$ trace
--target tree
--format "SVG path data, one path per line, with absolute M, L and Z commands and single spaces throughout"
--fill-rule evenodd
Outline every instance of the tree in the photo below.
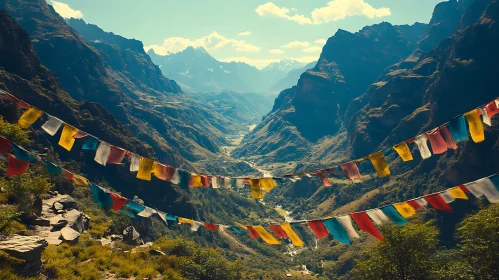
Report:
M 392 225 L 388 225 L 381 228 L 385 242 L 376 242 L 363 256 L 363 260 L 357 262 L 352 272 L 352 278 L 361 279 L 434 279 L 432 272 L 435 266 L 435 261 L 434 257 L 437 250 L 438 243 L 437 238 L 438 231 L 436 227 L 430 224 L 412 223 L 403 227 L 399 227 Z

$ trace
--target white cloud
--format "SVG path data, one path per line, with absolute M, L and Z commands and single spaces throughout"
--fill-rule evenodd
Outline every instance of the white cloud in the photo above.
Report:
M 314 23 L 317 24 L 325 23 L 340 20 L 345 18 L 349 16 L 365 16 L 371 19 L 384 17 L 392 14 L 389 8 L 381 8 L 377 9 L 367 3 L 363 0 L 333 0 L 327 4 L 327 6 L 315 9 L 312 12 L 312 18 Z
M 290 15 L 290 11 L 296 12 L 298 10 L 294 8 L 289 9 L 285 7 L 280 7 L 271 2 L 258 6 L 255 10 L 260 16 L 269 17 L 275 17 L 282 18 L 299 23 L 300 25 L 315 24 L 321 24 L 335 21 L 343 19 L 349 16 L 364 16 L 370 18 L 370 19 L 379 18 L 391 15 L 391 10 L 385 7 L 379 8 L 375 8 L 363 0 L 331 0 L 326 6 L 314 9 L 311 14 L 311 17 L 307 17 L 299 14 Z
M 75 10 L 71 8 L 68 4 L 51 0 L 51 4 L 56 12 L 61 16 L 64 18 L 83 18 L 83 13 L 79 10 Z
M 239 36 L 247 36 L 252 35 L 252 32 L 248 31 L 244 31 L 246 32 L 242 32 L 237 35 Z
M 309 42 L 295 41 L 294 41 L 282 46 L 282 48 L 305 48 L 309 46 L 310 45 Z
M 273 49 L 269 50 L 269 53 L 274 54 L 283 54 L 284 52 L 283 50 L 279 49 Z
M 256 68 L 261 69 L 273 62 L 278 62 L 282 60 L 281 58 L 261 59 L 252 59 L 245 56 L 240 56 L 242 57 L 234 57 L 222 59 L 219 61 L 229 62 L 234 61 L 239 62 L 243 62 L 256 67 Z M 318 59 L 318 57 L 309 56 L 305 56 L 303 57 L 293 58 L 289 58 L 305 64 L 309 63 Z
M 157 54 L 166 55 L 169 53 L 174 53 L 182 51 L 189 46 L 198 47 L 202 47 L 209 51 L 225 50 L 232 49 L 238 52 L 258 52 L 262 49 L 254 45 L 243 40 L 240 40 L 227 38 L 216 32 L 212 32 L 211 34 L 202 37 L 198 39 L 192 40 L 180 37 L 172 37 L 165 39 L 162 45 L 150 45 L 144 47 L 146 51 L 153 49 Z
M 323 45 L 326 44 L 327 40 L 325 39 L 319 39 L 315 41 L 313 41 L 317 44 Z
M 305 48 L 304 47 L 303 52 L 320 52 L 322 51 L 322 47 L 316 46 L 310 46 L 312 47 Z

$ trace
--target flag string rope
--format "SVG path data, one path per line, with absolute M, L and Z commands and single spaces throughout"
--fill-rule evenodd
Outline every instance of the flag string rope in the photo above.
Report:
M 497 98 L 478 107 L 465 114 L 459 115 L 438 127 L 389 148 L 343 164 L 338 164 L 331 167 L 308 172 L 303 172 L 296 174 L 287 174 L 279 176 L 252 178 L 245 176 L 233 177 L 227 176 L 196 174 L 180 168 L 175 168 L 130 152 L 120 147 L 112 145 L 91 134 L 80 130 L 16 97 L 8 92 L 0 90 L 0 99 L 17 101 L 18 107 L 28 109 L 21 117 L 18 122 L 24 127 L 28 127 L 45 114 L 50 118 L 41 128 L 53 137 L 64 123 L 63 134 L 58 144 L 71 151 L 75 138 L 89 137 L 83 145 L 82 149 L 96 151 L 95 161 L 102 165 L 111 164 L 121 164 L 126 154 L 131 159 L 130 171 L 138 171 L 137 178 L 150 181 L 153 174 L 159 179 L 176 183 L 180 172 L 187 173 L 190 178 L 189 187 L 194 188 L 211 186 L 215 188 L 225 187 L 230 188 L 234 186 L 241 187 L 249 184 L 254 198 L 263 198 L 264 190 L 268 192 L 277 185 L 275 181 L 284 179 L 299 180 L 304 176 L 310 177 L 319 176 L 324 185 L 328 187 L 333 186 L 327 177 L 330 171 L 338 175 L 337 171 L 342 170 L 350 180 L 357 180 L 363 178 L 356 164 L 369 158 L 379 177 L 385 177 L 390 175 L 389 167 L 384 156 L 395 149 L 404 162 L 413 160 L 412 153 L 407 145 L 415 142 L 424 160 L 432 155 L 427 143 L 429 139 L 434 154 L 441 154 L 449 149 L 457 149 L 457 142 L 469 140 L 469 133 L 476 144 L 484 140 L 484 129 L 480 116 L 481 114 L 484 123 L 491 125 L 490 118 L 499 112 L 499 99 Z M 456 122 L 456 136 L 452 128 L 446 128 Z M 89 147 L 84 146 L 89 142 L 94 143 Z M 467 128 L 466 120 L 470 129 Z
M 430 204 L 433 208 L 443 211 L 452 211 L 450 204 L 457 199 L 469 200 L 467 194 L 471 193 L 477 198 L 486 197 L 490 203 L 499 203 L 499 176 L 497 173 L 468 183 L 394 204 L 389 204 L 375 208 L 336 216 L 310 220 L 293 221 L 288 223 L 282 224 L 275 223 L 267 224 L 278 238 L 285 239 L 289 238 L 296 247 L 305 245 L 292 229 L 291 225 L 307 223 L 317 238 L 324 238 L 330 234 L 339 241 L 349 245 L 352 239 L 360 237 L 353 226 L 352 218 L 361 230 L 365 231 L 383 241 L 383 238 L 376 228 L 374 224 L 379 225 L 389 221 L 401 226 L 407 223 L 406 219 L 414 215 L 417 210 Z M 28 151 L 4 137 L 0 137 L 0 154 L 8 154 L 8 164 L 7 177 L 24 174 L 31 163 L 44 163 L 48 173 L 52 175 L 65 174 L 67 179 L 80 186 L 90 187 L 95 202 L 106 208 L 113 208 L 116 213 L 124 208 L 137 212 L 138 216 L 148 218 L 156 215 L 168 225 L 168 222 L 191 225 L 191 230 L 197 231 L 202 224 L 210 231 L 215 231 L 228 229 L 241 235 L 246 229 L 253 239 L 261 238 L 266 244 L 277 245 L 281 242 L 260 225 L 232 225 L 216 224 L 190 219 L 168 214 L 159 210 L 144 205 L 101 187 L 82 176 L 71 172 L 47 160 L 42 158 L 43 155 Z M 8 152 L 7 145 L 13 149 L 14 155 Z

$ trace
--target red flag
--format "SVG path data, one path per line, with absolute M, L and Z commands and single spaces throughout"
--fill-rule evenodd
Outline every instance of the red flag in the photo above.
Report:
M 329 235 L 329 233 L 327 229 L 324 225 L 321 220 L 316 220 L 312 221 L 309 221 L 307 222 L 309 226 L 317 237 L 319 239 L 323 238 Z
M 1 136 L 0 137 L 0 154 L 4 154 L 9 152 L 11 148 L 11 143 L 10 141 L 6 139 Z
M 30 163 L 18 159 L 10 153 L 8 160 L 8 167 L 6 176 L 12 176 L 21 175 L 25 173 Z
M 208 223 L 206 223 L 204 224 L 207 230 L 212 231 L 218 231 L 218 229 L 219 229 L 217 225 Z
M 410 206 L 416 210 L 421 209 L 423 207 L 425 207 L 419 203 L 415 200 L 409 200 L 411 201 L 407 201 L 407 202 Z
M 171 180 L 173 177 L 175 173 L 175 168 L 170 166 L 166 166 L 167 171 L 166 172 L 166 180 Z
M 65 178 L 69 181 L 70 181 L 72 180 L 74 176 L 72 175 L 74 174 L 69 171 L 64 169 L 63 168 L 63 172 L 67 177 Z
M 110 194 L 113 204 L 113 208 L 115 212 L 119 211 L 128 201 L 128 199 L 118 194 L 111 192 Z
M 447 125 L 444 125 L 440 127 L 441 134 L 444 139 L 446 143 L 447 148 L 452 149 L 457 149 L 457 146 Z
M 438 210 L 449 212 L 453 211 L 453 209 L 449 204 L 444 201 L 442 197 L 438 194 L 431 194 L 433 195 L 429 195 L 425 196 L 425 199 L 429 202 L 432 207 Z
M 332 184 L 329 180 L 325 171 L 321 171 L 317 174 L 320 176 L 322 183 L 323 181 L 324 186 L 329 187 L 333 186 L 332 185 Z
M 433 154 L 441 154 L 446 152 L 447 150 L 447 144 L 443 137 L 442 136 L 438 128 L 436 128 L 426 133 L 426 135 L 430 143 L 432 148 Z
M 249 232 L 251 238 L 254 239 L 260 238 L 260 236 L 256 230 L 251 226 L 247 226 L 247 228 Z
M 108 159 L 107 163 L 110 164 L 121 164 L 124 158 L 127 153 L 127 151 L 119 147 L 113 146 L 112 145 L 111 150 Z
M 356 213 L 349 214 L 355 221 L 361 229 L 362 230 L 372 235 L 378 239 L 382 241 L 384 241 L 384 239 L 380 233 L 369 218 L 368 214 L 365 212 L 360 212 Z
M 340 167 L 345 173 L 348 178 L 352 180 L 356 180 L 361 179 L 361 177 L 360 172 L 355 162 L 348 162 L 350 163 L 341 164 Z
M 485 106 L 485 109 L 489 117 L 490 118 L 491 118 L 495 115 L 499 113 L 499 110 L 496 104 L 496 101 L 493 101 L 489 103 Z
M 205 175 L 201 175 L 201 180 L 204 187 L 209 187 L 210 185 L 210 177 Z
M 287 236 L 286 232 L 282 229 L 280 225 L 271 225 L 269 226 L 276 236 L 280 238 L 287 238 Z
M 467 193 L 471 193 L 468 188 L 467 189 L 464 185 L 460 185 L 459 187 L 463 192 Z

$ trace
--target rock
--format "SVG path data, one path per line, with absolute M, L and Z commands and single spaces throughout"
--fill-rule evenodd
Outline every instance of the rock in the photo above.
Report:
M 65 227 L 67 224 L 68 226 L 68 220 L 66 220 L 62 215 L 58 215 L 53 217 L 50 219 L 50 224 L 52 227 L 57 229 Z
M 158 256 L 162 256 L 166 255 L 165 253 L 159 250 L 153 249 L 152 249 L 148 252 L 152 255 Z
M 135 229 L 133 226 L 128 226 L 123 232 L 123 241 L 128 244 L 135 244 L 133 245 L 139 244 L 143 241 L 140 240 L 140 235 Z
M 72 243 L 77 241 L 80 235 L 77 231 L 70 227 L 64 227 L 60 232 L 63 240 L 67 241 Z
M 51 223 L 51 221 L 49 219 L 41 218 L 40 217 L 36 219 L 31 222 L 32 225 L 36 225 L 38 226 L 49 227 Z
M 41 258 L 41 255 L 45 248 L 48 244 L 44 239 L 38 236 L 31 236 L 11 235 L 7 239 L 0 241 L 0 250 L 3 250 L 11 256 L 17 258 L 22 259 L 28 262 L 38 260 Z
M 59 215 L 59 214 L 63 214 L 67 212 L 66 210 L 58 210 L 54 212 Z
M 55 201 L 57 202 L 54 202 L 53 207 L 53 209 L 57 210 L 55 211 L 59 210 L 63 210 L 64 206 L 59 202 Z
M 113 241 L 119 240 L 123 240 L 123 236 L 119 235 L 116 235 L 114 234 L 110 236 L 110 239 Z
M 90 220 L 90 217 L 75 209 L 74 209 L 65 213 L 63 216 L 68 222 L 68 226 L 72 228 L 80 233 L 84 232 L 88 228 Z
M 63 205 L 63 208 L 61 209 L 78 209 L 78 206 L 76 202 L 71 196 L 67 195 L 61 195 L 57 201 L 59 203 Z
M 106 246 L 106 245 L 110 245 L 112 244 L 112 240 L 104 238 L 102 238 L 100 239 L 101 245 Z
M 50 232 L 46 238 L 45 239 L 48 243 L 50 245 L 57 245 L 57 246 L 61 244 L 62 243 L 61 236 L 62 235 L 60 231 L 56 231 L 54 232 Z

